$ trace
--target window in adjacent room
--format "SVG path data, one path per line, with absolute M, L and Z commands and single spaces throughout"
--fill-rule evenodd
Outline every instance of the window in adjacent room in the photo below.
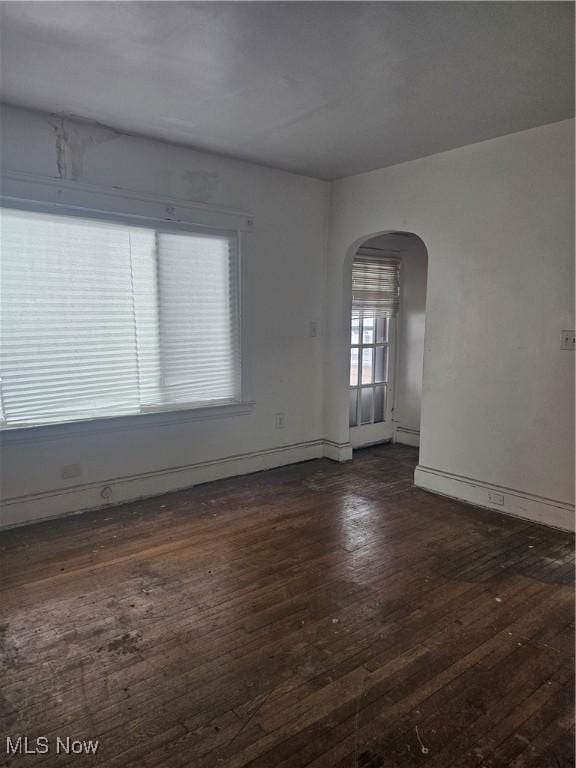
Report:
M 351 427 L 381 423 L 387 420 L 387 400 L 393 351 L 393 339 L 392 326 L 399 307 L 399 260 L 395 258 L 357 255 L 353 263 L 352 274 L 352 310 L 350 356 L 350 386 L 349 390 L 350 406 L 349 423 Z
M 0 361 L 1 427 L 6 428 L 49 424 L 236 402 L 240 399 L 240 345 L 239 270 L 236 234 L 173 230 L 9 209 L 1 210 L 0 261 Z

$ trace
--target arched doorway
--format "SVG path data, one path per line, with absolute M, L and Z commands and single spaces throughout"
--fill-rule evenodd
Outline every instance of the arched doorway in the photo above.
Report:
M 427 251 L 420 237 L 408 232 L 390 232 L 365 238 L 353 253 L 352 274 L 353 286 L 350 318 L 349 415 L 350 441 L 354 449 L 388 440 L 419 446 L 427 276 Z

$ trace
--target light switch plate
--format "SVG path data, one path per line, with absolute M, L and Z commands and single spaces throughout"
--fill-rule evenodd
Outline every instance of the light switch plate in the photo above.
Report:
M 572 330 L 562 330 L 561 335 L 561 350 L 575 351 L 576 331 Z

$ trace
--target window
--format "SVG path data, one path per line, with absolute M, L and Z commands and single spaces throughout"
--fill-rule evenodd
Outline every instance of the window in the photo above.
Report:
M 349 425 L 353 427 L 384 422 L 386 418 L 391 353 L 392 327 L 399 303 L 399 261 L 393 258 L 358 255 L 354 261 L 352 274 L 353 288 L 350 359 Z
M 240 399 L 239 271 L 236 235 L 176 231 L 40 213 L 3 209 L 1 213 L 0 266 L 0 383 L 2 428 L 9 428 L 66 422 L 232 402 Z

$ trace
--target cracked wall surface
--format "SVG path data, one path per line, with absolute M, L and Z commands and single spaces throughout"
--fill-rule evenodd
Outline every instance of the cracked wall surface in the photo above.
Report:
M 55 142 L 56 165 L 59 179 L 76 180 L 82 179 L 84 172 L 84 161 L 86 154 L 96 147 L 104 143 L 122 138 L 125 134 L 97 123 L 80 122 L 70 117 L 59 115 L 53 115 L 47 118 L 48 123 L 54 132 Z

